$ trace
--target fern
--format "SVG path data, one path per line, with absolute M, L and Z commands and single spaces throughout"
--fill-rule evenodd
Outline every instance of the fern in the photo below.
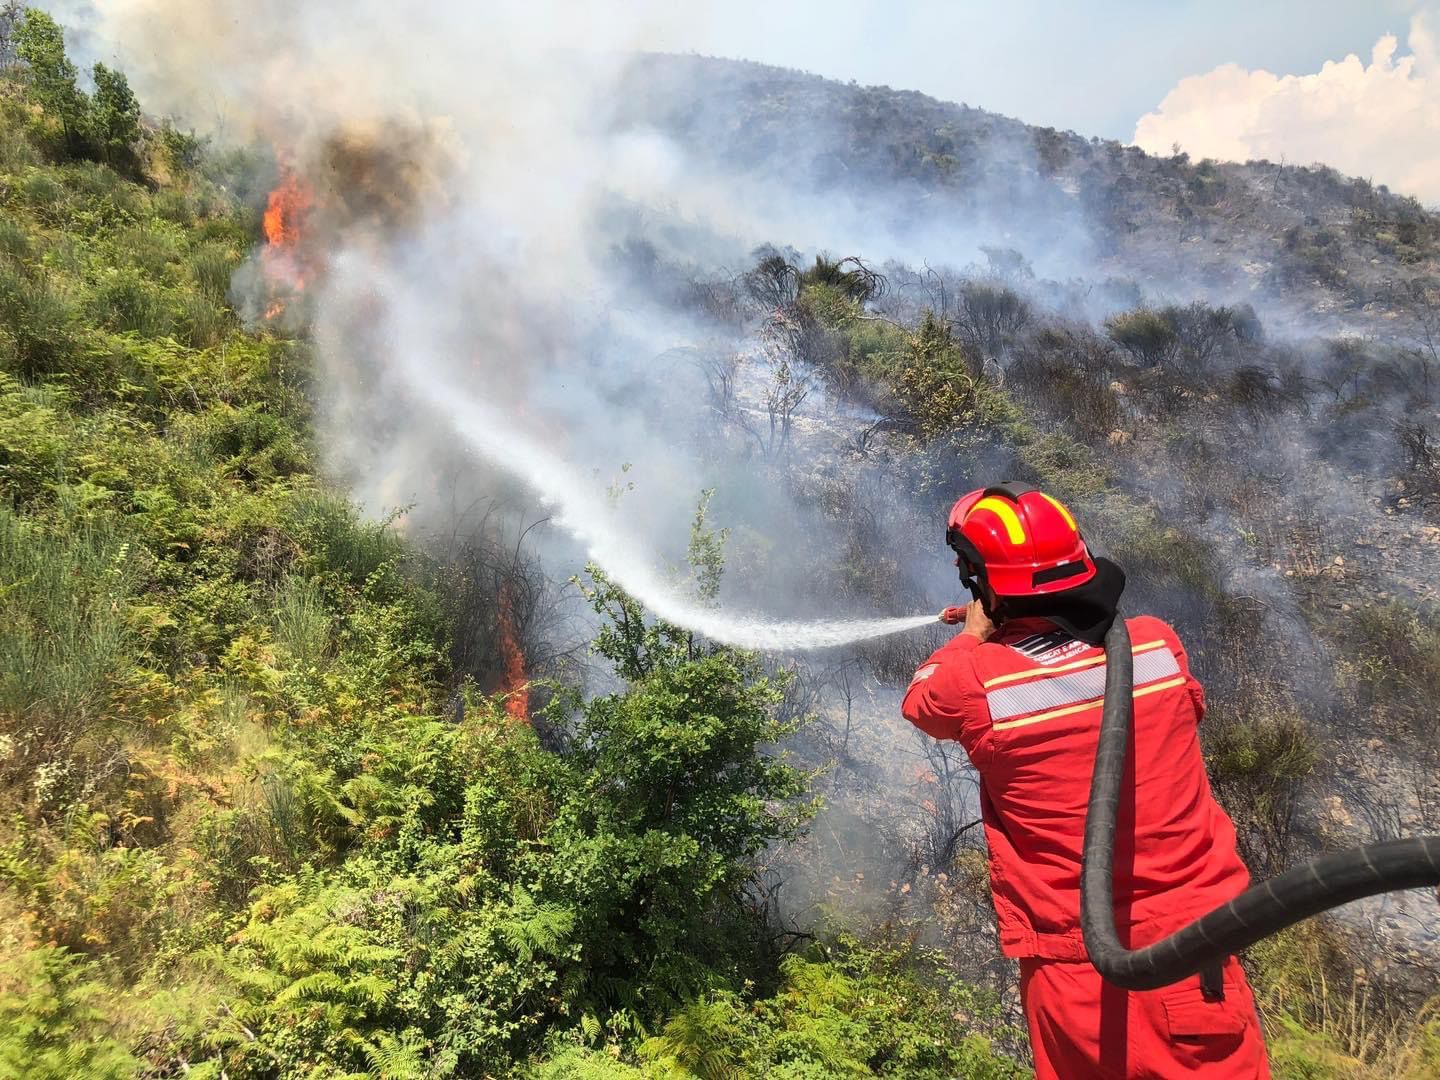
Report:
M 365 1051 L 370 1064 L 370 1076 L 377 1080 L 424 1080 L 429 1075 L 426 1060 L 430 1042 L 423 1032 L 413 1027 L 398 1033 L 386 1032 L 378 1033 L 372 1045 Z
M 558 953 L 575 925 L 575 914 L 565 906 L 549 903 L 537 903 L 526 889 L 516 886 L 510 910 L 500 923 L 500 933 L 524 962 L 530 963 L 537 953 Z

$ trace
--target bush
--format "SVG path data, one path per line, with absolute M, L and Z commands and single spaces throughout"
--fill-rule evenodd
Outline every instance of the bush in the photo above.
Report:
M 774 996 L 751 1004 L 732 994 L 712 994 L 682 1009 L 643 1047 L 643 1057 L 671 1072 L 713 1080 L 731 1076 L 822 1077 L 891 1075 L 913 1077 L 1021 1078 L 1029 1071 L 995 1051 L 989 1040 L 974 1028 L 997 1021 L 997 1003 L 959 984 L 931 952 L 884 945 L 867 947 L 843 936 L 832 949 L 817 949 L 812 957 L 790 956 L 782 963 L 782 983 Z
M 224 303 L 228 295 L 231 278 L 238 264 L 232 248 L 226 243 L 209 242 L 197 246 L 188 258 L 191 279 L 204 297 L 218 304 Z
M 290 846 L 262 838 L 286 831 L 313 852 L 296 851 L 301 866 L 256 893 L 247 922 L 219 961 L 238 994 L 229 1006 L 256 1041 L 198 1046 L 194 1058 L 219 1052 L 232 1076 L 307 1065 L 357 1071 L 398 1052 L 419 1054 L 444 1074 L 498 1073 L 536 1047 L 547 1030 L 605 1031 L 628 1040 L 698 993 L 720 987 L 736 994 L 767 971 L 741 891 L 754 853 L 798 827 L 804 808 L 791 805 L 803 778 L 782 760 L 759 751 L 785 733 L 769 712 L 775 695 L 752 661 L 723 649 L 693 653 L 685 635 L 661 625 L 633 637 L 614 624 L 599 646 L 620 663 L 637 657 L 645 673 L 629 689 L 586 702 L 575 716 L 565 755 L 543 752 L 532 730 L 497 711 L 478 710 L 461 726 L 412 719 L 311 729 L 307 756 L 282 762 L 297 828 L 277 824 L 284 803 L 272 799 L 257 841 L 245 841 L 234 818 L 212 834 L 211 848 L 246 857 L 263 880 L 265 858 Z M 310 623 L 314 593 L 299 583 L 287 586 L 292 623 Z M 636 610 L 601 577 L 590 596 L 604 610 Z M 287 639 L 320 640 L 319 625 L 282 630 Z M 303 867 L 344 855 L 346 860 L 323 875 Z M 551 719 L 562 724 L 564 701 Z
M 51 501 L 57 487 L 71 478 L 65 463 L 71 451 L 72 425 L 68 423 L 62 399 L 52 392 L 22 387 L 12 376 L 0 372 L 0 496 L 17 508 L 28 509 L 32 504 Z
M 108 987 L 90 977 L 85 965 L 62 949 L 44 946 L 7 957 L 0 979 L 0 1075 L 39 1080 L 68 1080 L 81 1076 L 101 1080 L 133 1077 L 139 1063 L 112 1033 L 111 995 Z
M 135 271 L 119 270 L 108 273 L 96 291 L 91 305 L 93 318 L 108 329 L 121 333 L 132 332 L 147 338 L 164 337 L 170 330 L 172 317 L 164 294 Z
M 32 256 L 32 249 L 29 236 L 25 229 L 17 222 L 8 217 L 2 217 L 0 221 L 0 253 L 12 258 L 22 265 Z
M 71 520 L 61 535 L 51 535 L 0 505 L 0 716 L 6 772 L 36 776 L 42 796 L 62 787 L 82 738 L 94 738 L 93 726 L 129 670 L 131 656 L 124 607 L 137 572 L 133 551 L 105 526 Z M 47 766 L 43 779 L 35 771 Z
M 1104 323 L 1110 337 L 1140 363 L 1156 367 L 1168 363 L 1177 355 L 1181 340 L 1173 325 L 1162 313 L 1146 309 L 1113 316 Z
M 179 337 L 184 344 L 195 349 L 206 349 L 220 344 L 232 327 L 232 318 L 227 310 L 203 295 L 187 294 L 180 303 L 178 313 Z
M 1355 968 L 1350 944 L 1339 935 L 1337 926 L 1324 918 L 1297 925 L 1254 946 L 1247 959 L 1247 969 L 1265 1026 L 1271 1066 L 1277 1080 L 1429 1080 L 1437 1063 L 1436 1019 L 1440 1014 L 1440 998 L 1413 1011 L 1385 998 L 1385 991 Z
M 5 353 L 0 359 L 7 370 L 28 381 L 36 381 L 63 373 L 76 346 L 77 330 L 75 312 L 65 298 L 53 289 L 46 278 L 29 279 L 10 263 L 0 263 L 0 325 L 8 332 Z
M 149 280 L 162 279 L 181 258 L 185 237 L 177 230 L 162 226 L 136 225 L 121 229 L 114 235 L 113 242 L 117 257 L 135 267 Z
M 1217 796 L 1237 825 L 1247 863 L 1258 879 L 1288 869 L 1298 806 L 1308 778 L 1313 774 L 1320 759 L 1320 742 L 1297 713 L 1279 708 L 1270 715 L 1235 717 L 1214 709 L 1203 726 L 1207 765 Z

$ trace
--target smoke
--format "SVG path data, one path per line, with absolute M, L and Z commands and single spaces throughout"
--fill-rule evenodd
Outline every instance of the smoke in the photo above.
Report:
M 1388 34 L 1375 44 L 1368 64 L 1353 53 L 1342 60 L 1326 62 L 1318 73 L 1282 76 L 1229 63 L 1207 73 L 1182 79 L 1153 111 L 1138 121 L 1133 142 L 1151 152 L 1165 155 L 1175 143 L 1193 157 L 1235 161 L 1283 158 L 1300 165 L 1321 161 L 1349 174 L 1364 176 L 1430 202 L 1440 201 L 1440 58 L 1431 17 L 1417 14 L 1411 22 L 1408 38 L 1409 55 L 1400 55 L 1397 37 Z
M 388 5 L 102 0 L 95 32 L 123 58 L 146 105 L 231 138 L 261 139 L 314 191 L 303 247 L 287 256 L 305 268 L 306 296 L 283 316 L 303 315 L 313 326 L 323 372 L 321 419 L 331 467 L 375 513 L 405 505 L 416 528 L 449 526 L 451 507 L 517 490 L 534 499 L 572 544 L 551 543 L 552 569 L 573 573 L 582 557 L 595 560 L 654 613 L 733 645 L 786 650 L 825 647 L 929 624 L 934 616 L 829 619 L 816 623 L 731 616 L 685 599 L 676 573 L 700 491 L 718 487 L 727 523 L 772 545 L 770 558 L 727 587 L 732 602 L 761 601 L 766 613 L 848 614 L 816 603 L 817 570 L 798 566 L 810 520 L 754 469 L 754 452 L 708 436 L 713 408 L 705 392 L 704 357 L 727 353 L 760 370 L 768 361 L 733 328 L 699 324 L 634 274 L 634 250 L 703 267 L 742 266 L 754 245 L 776 239 L 811 250 L 837 242 L 896 248 L 854 197 L 832 212 L 809 207 L 796 189 L 760 175 L 740 186 L 639 119 L 618 117 L 636 91 L 624 85 L 632 55 L 678 18 L 665 5 L 632 5 L 624 15 L 557 4 L 487 4 L 482 16 L 459 6 L 435 5 L 403 13 Z M 234 281 L 238 307 L 254 316 L 283 310 L 263 251 Z M 763 369 L 741 378 L 754 389 Z

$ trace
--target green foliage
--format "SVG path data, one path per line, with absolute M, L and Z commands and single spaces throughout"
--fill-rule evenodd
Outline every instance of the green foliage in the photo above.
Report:
M 709 504 L 714 494 L 714 488 L 703 492 L 692 523 L 690 540 L 687 556 L 696 579 L 695 587 L 698 598 L 704 602 L 713 603 L 718 597 L 723 568 L 723 548 L 729 534 L 728 528 L 717 532 L 706 527 L 706 520 Z
M 1349 629 L 1356 656 L 1355 669 L 1364 703 L 1407 714 L 1406 703 L 1427 702 L 1420 710 L 1428 712 L 1428 705 L 1440 691 L 1440 625 L 1404 605 L 1393 601 L 1360 605 L 1351 615 Z
M 829 287 L 851 300 L 862 304 L 881 295 L 885 288 L 885 279 L 854 257 L 835 260 L 823 255 L 817 255 L 813 266 L 802 274 L 799 279 L 802 287 L 816 285 Z
M 1238 824 L 1248 863 L 1257 875 L 1280 871 L 1287 864 L 1297 805 L 1307 779 L 1313 774 L 1320 760 L 1320 739 L 1294 710 L 1276 706 L 1264 714 L 1254 710 L 1242 717 L 1232 716 L 1222 707 L 1210 712 L 1203 729 L 1207 764 L 1216 793 Z
M 160 131 L 161 147 L 165 162 L 172 173 L 187 173 L 196 171 L 204 160 L 204 153 L 209 139 L 197 136 L 193 130 L 181 132 L 171 121 L 167 120 L 162 123 Z
M 1169 320 L 1160 313 L 1146 308 L 1112 317 L 1106 322 L 1106 329 L 1112 339 L 1131 354 L 1137 362 L 1149 365 L 1162 365 L 1173 359 L 1180 344 L 1179 336 Z
M 104 161 L 114 164 L 126 163 L 132 148 L 141 139 L 140 106 L 123 73 L 97 62 L 92 70 L 95 87 L 90 112 L 90 130 Z
M 74 520 L 58 535 L 51 535 L 0 506 L 0 737 L 6 769 L 29 775 L 46 798 L 60 781 L 81 738 L 94 739 L 107 704 L 133 662 L 125 610 L 135 578 L 135 561 L 131 549 L 105 526 Z
M 1324 919 L 1300 924 L 1257 944 L 1250 952 L 1247 965 L 1267 1033 L 1267 1047 L 1274 1076 L 1283 1080 L 1429 1080 L 1439 1062 L 1440 999 L 1434 999 L 1416 1010 L 1385 1008 L 1383 991 L 1356 975 L 1342 939 Z
M 950 328 L 928 312 L 918 330 L 906 343 L 906 349 L 893 376 L 895 394 L 900 404 L 914 420 L 918 437 L 925 443 L 955 446 L 1016 416 L 1011 406 L 980 375 L 973 361 L 954 340 Z
M 735 1076 L 806 1078 L 889 1076 L 925 1077 L 1020 1078 L 1029 1072 L 995 1050 L 989 1040 L 973 1032 L 976 1022 L 995 1021 L 996 1002 L 955 982 L 935 954 L 885 945 L 866 947 L 843 936 L 827 954 L 787 957 L 782 964 L 782 982 L 774 997 L 751 1003 L 733 994 L 712 994 L 680 1010 L 642 1049 L 645 1060 L 663 1066 L 664 1074 L 713 1080 Z
M 0 365 L 27 380 L 35 380 L 60 374 L 76 343 L 76 317 L 72 308 L 46 278 L 34 279 L 27 276 L 13 263 L 0 264 L 0 323 L 5 328 L 0 340 Z
M 39 1080 L 68 1080 L 81 1076 L 99 1079 L 132 1077 L 139 1063 L 111 1033 L 110 992 L 76 957 L 59 948 L 44 946 L 10 955 L 0 980 L 0 1075 Z
M 73 154 L 78 149 L 86 127 L 88 100 L 76 85 L 77 70 L 65 53 L 63 33 L 52 17 L 38 8 L 25 8 L 24 20 L 15 33 L 16 53 L 25 64 L 28 89 L 48 117 L 60 124 L 67 151 Z
M 58 160 L 96 159 L 133 173 L 138 167 L 137 149 L 143 137 L 140 106 L 123 73 L 98 62 L 92 70 L 95 93 L 87 96 L 77 85 L 77 69 L 66 55 L 63 33 L 53 17 L 36 8 L 27 8 L 13 34 L 17 57 L 23 62 L 26 93 L 41 110 L 35 122 L 35 140 L 50 147 L 50 156 Z M 51 135 L 58 128 L 58 141 Z
M 300 871 L 257 893 L 246 928 L 216 961 L 240 990 L 233 1014 L 257 1039 L 214 1043 L 235 1076 L 262 1072 L 268 1062 L 328 1062 L 336 1071 L 357 1070 L 387 1054 L 421 1055 L 433 1073 L 470 1075 L 500 1070 L 553 1027 L 575 1026 L 634 1036 L 686 998 L 717 987 L 739 990 L 760 971 L 740 891 L 753 854 L 770 841 L 793 834 L 805 812 L 793 804 L 804 778 L 784 762 L 758 752 L 785 732 L 768 714 L 775 694 L 747 658 L 718 650 L 692 659 L 680 652 L 653 654 L 647 675 L 632 688 L 582 705 L 566 755 L 546 754 L 529 731 L 489 712 L 460 727 L 398 719 L 338 745 L 320 736 L 307 771 L 281 760 L 308 823 L 299 833 L 329 836 L 330 859 L 349 854 L 336 869 Z M 404 1032 L 403 1046 L 384 1041 Z

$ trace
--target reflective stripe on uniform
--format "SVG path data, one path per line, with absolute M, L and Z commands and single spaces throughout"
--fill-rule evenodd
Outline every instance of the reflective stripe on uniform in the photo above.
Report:
M 924 666 L 917 670 L 912 678 L 911 685 L 929 678 L 938 670 L 939 665 L 932 663 Z
M 993 725 L 997 730 L 1068 714 L 1098 705 L 1103 698 L 1106 672 L 1103 663 L 1015 686 L 1008 686 L 988 692 L 987 697 Z M 1168 682 L 1166 686 L 1183 684 L 1184 680 L 1175 656 L 1167 649 L 1155 649 L 1136 655 L 1134 661 L 1134 677 L 1136 696 L 1153 691 L 1149 684 L 1179 676 L 1178 682 Z
M 1035 677 L 1053 675 L 1072 670 L 1103 664 L 1105 660 L 1104 653 L 1100 653 L 1092 657 L 1054 666 L 1034 668 L 995 677 L 985 681 L 982 685 L 986 689 L 1002 684 Z M 1166 645 L 1162 638 L 1153 641 L 1133 646 L 1131 651 L 1137 655 Z
M 1087 702 L 992 725 L 993 731 L 1021 727 L 1100 707 L 1103 703 L 1103 698 L 1098 698 Z M 1160 691 L 1180 687 L 1186 684 L 1184 675 L 1158 683 L 1154 683 L 1135 690 L 1132 697 L 1139 698 Z

